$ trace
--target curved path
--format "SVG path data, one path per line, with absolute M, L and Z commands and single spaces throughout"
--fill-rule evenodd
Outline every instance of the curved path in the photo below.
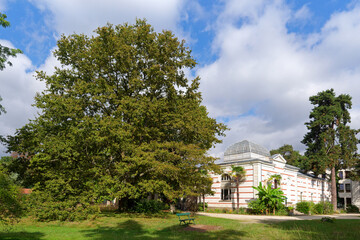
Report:
M 320 219 L 324 217 L 329 217 L 339 219 L 353 219 L 360 220 L 360 214 L 345 214 L 323 215 L 308 215 L 286 216 L 276 216 L 254 215 L 247 215 L 231 214 L 213 213 L 209 213 L 197 212 L 197 216 L 198 215 L 213 217 L 222 218 L 238 220 L 248 222 L 257 223 L 276 222 L 281 221 L 302 220 L 309 220 Z

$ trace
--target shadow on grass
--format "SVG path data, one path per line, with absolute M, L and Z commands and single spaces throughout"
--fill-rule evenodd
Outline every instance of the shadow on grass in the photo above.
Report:
M 245 235 L 245 232 L 233 230 L 221 230 L 217 231 L 207 232 L 185 231 L 184 228 L 186 226 L 175 225 L 156 230 L 152 229 L 144 229 L 143 225 L 137 221 L 133 220 L 129 220 L 125 222 L 120 224 L 116 227 L 100 227 L 96 229 L 86 230 L 83 231 L 86 237 L 97 240 L 104 239 L 142 239 L 146 240 L 153 239 L 208 239 L 221 239 L 234 240 L 239 238 Z
M 25 239 L 32 240 L 41 240 L 46 235 L 40 232 L 35 232 L 17 231 L 4 231 L 6 232 L 0 231 L 0 239 L 3 240 L 16 240 L 20 239 L 25 240 Z

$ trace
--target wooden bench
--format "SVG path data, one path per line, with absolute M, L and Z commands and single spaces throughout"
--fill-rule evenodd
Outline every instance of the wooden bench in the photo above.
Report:
M 186 224 L 190 224 L 191 222 L 192 221 L 195 225 L 195 218 L 190 218 L 190 213 L 179 213 L 175 214 L 179 217 L 180 226 L 182 223 Z M 183 216 L 185 217 L 182 217 Z

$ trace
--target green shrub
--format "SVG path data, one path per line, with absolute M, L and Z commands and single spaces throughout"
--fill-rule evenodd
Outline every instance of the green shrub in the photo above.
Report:
M 251 201 L 248 205 L 251 210 L 251 213 L 254 214 L 262 214 L 266 213 L 266 207 L 264 203 L 259 199 L 254 199 L 256 200 Z
M 310 210 L 310 202 L 302 201 L 304 202 L 298 202 L 296 205 L 296 210 L 300 212 L 305 214 L 309 214 Z
M 14 184 L 14 183 L 6 173 L 2 171 L 1 167 L 0 169 L 0 223 L 6 224 L 10 224 L 16 222 L 17 218 L 21 216 L 22 212 L 21 201 L 21 196 L 19 187 Z
M 357 206 L 353 205 L 348 205 L 346 208 L 346 212 L 349 213 L 359 213 L 359 208 Z
M 200 203 L 198 203 L 198 211 L 204 211 L 204 207 L 202 202 Z M 208 207 L 208 203 L 205 203 L 205 211 Z
M 150 200 L 144 199 L 137 202 L 136 203 L 134 209 L 135 212 L 140 213 L 147 213 L 145 214 L 159 213 L 160 211 L 165 209 L 165 205 L 163 202 L 156 200 Z
M 71 198 L 61 201 L 55 201 L 49 197 L 48 193 L 34 191 L 29 195 L 24 198 L 24 208 L 26 212 L 30 215 L 34 217 L 39 221 L 52 221 L 56 220 L 63 221 L 79 221 L 83 220 L 96 218 L 100 211 L 99 207 L 95 205 L 91 205 L 90 202 L 80 198 Z
M 315 204 L 311 209 L 311 213 L 316 214 L 332 214 L 333 212 L 333 205 L 329 202 L 322 202 Z

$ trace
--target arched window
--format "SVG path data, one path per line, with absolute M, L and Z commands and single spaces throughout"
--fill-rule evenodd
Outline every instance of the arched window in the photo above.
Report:
M 221 178 L 222 181 L 230 181 L 231 179 L 230 175 L 226 174 L 223 174 Z

